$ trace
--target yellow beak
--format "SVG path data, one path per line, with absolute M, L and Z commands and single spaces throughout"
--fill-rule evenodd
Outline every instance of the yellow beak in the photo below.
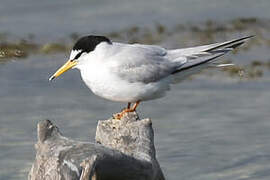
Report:
M 56 71 L 53 76 L 50 77 L 49 80 L 50 81 L 59 76 L 76 65 L 77 65 L 78 62 L 75 60 L 68 60 L 65 64 Z

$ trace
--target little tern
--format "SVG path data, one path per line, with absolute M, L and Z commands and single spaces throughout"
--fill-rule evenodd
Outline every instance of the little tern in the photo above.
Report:
M 52 75 L 49 80 L 56 78 L 66 71 L 72 68 L 76 68 L 80 70 L 82 79 L 91 90 L 95 94 L 108 100 L 128 103 L 128 107 L 114 117 L 120 119 L 125 113 L 135 111 L 141 101 L 151 100 L 163 97 L 170 88 L 171 84 L 180 82 L 188 76 L 210 66 L 222 67 L 233 64 L 216 64 L 217 58 L 231 51 L 253 36 L 248 36 L 220 43 L 187 48 L 168 50 L 159 46 L 139 44 L 128 44 L 113 42 L 106 37 L 100 36 L 89 35 L 80 38 L 75 44 L 71 51 L 69 60 Z

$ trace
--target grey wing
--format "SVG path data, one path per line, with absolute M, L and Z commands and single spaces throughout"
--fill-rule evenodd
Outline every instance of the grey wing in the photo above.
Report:
M 168 51 L 169 56 L 170 55 L 171 59 L 177 58 L 178 56 L 182 56 L 186 57 L 187 61 L 185 64 L 175 71 L 174 70 L 173 74 L 181 72 L 192 69 L 198 68 L 198 69 L 206 67 L 212 64 L 217 60 L 215 59 L 231 51 L 237 47 L 243 44 L 248 39 L 254 36 L 248 36 L 246 37 L 240 38 L 229 41 L 224 42 L 222 43 L 218 43 L 207 45 L 194 47 L 190 48 L 178 49 Z
M 119 77 L 132 83 L 136 82 L 147 83 L 155 82 L 163 78 L 168 76 L 180 67 L 185 63 L 184 59 L 176 61 L 170 61 L 167 55 L 167 50 L 157 46 L 147 45 L 133 44 L 135 45 L 126 45 L 121 48 L 120 52 L 114 55 L 111 59 L 111 61 L 115 61 L 114 66 L 110 69 L 115 73 L 119 76 Z
M 212 44 L 208 45 L 189 48 L 171 50 L 167 50 L 157 46 L 136 44 L 132 45 L 122 45 L 120 43 L 117 49 L 117 53 L 111 57 L 111 61 L 115 65 L 111 67 L 111 70 L 120 77 L 131 82 L 139 82 L 146 83 L 155 82 L 159 80 L 172 74 L 182 74 L 182 76 L 186 76 L 181 72 L 186 72 L 189 76 L 189 72 L 194 73 L 198 71 L 203 68 L 207 67 L 213 63 L 219 57 L 231 51 L 242 44 L 252 36 L 249 36 L 221 43 Z

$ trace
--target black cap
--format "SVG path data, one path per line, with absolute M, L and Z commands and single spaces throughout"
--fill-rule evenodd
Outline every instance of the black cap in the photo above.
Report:
M 80 38 L 75 44 L 73 48 L 73 50 L 81 50 L 82 52 L 86 52 L 88 53 L 92 51 L 96 48 L 96 46 L 102 42 L 106 42 L 110 44 L 112 44 L 112 43 L 107 37 L 103 36 L 99 36 L 89 35 L 90 36 L 85 36 Z

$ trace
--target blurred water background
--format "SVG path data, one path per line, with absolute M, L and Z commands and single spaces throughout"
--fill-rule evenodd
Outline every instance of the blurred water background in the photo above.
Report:
M 270 58 L 269 54 L 270 46 L 270 0 L 155 0 L 143 1 L 69 0 L 41 1 L 31 0 L 1 0 L 0 7 L 0 179 L 27 179 L 27 175 L 35 155 L 34 144 L 36 140 L 36 125 L 39 120 L 50 119 L 62 129 L 64 135 L 81 141 L 94 141 L 95 129 L 98 119 L 106 119 L 123 108 L 124 104 L 107 101 L 93 95 L 82 82 L 78 71 L 69 71 L 52 83 L 48 83 L 48 77 L 67 59 L 71 45 L 79 36 L 87 34 L 104 34 L 116 41 L 145 43 L 161 45 L 167 48 L 175 48 L 192 46 L 227 40 L 245 35 L 256 34 L 254 38 L 233 54 L 228 55 L 222 60 L 237 63 L 236 67 L 220 69 L 209 69 L 177 85 L 173 85 L 172 89 L 165 98 L 143 103 L 138 110 L 142 118 L 151 116 L 155 133 L 155 141 L 158 159 L 168 180 L 227 180 L 270 179 L 270 171 Z

